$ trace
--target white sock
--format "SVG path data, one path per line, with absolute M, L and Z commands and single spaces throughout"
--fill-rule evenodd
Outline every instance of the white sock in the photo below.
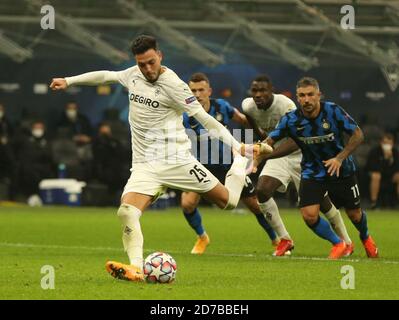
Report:
M 339 210 L 338 210 L 333 204 L 331 208 L 327 213 L 323 213 L 329 221 L 334 230 L 338 235 L 340 238 L 344 240 L 346 244 L 351 244 L 352 242 L 351 238 L 349 236 L 345 225 Z
M 263 214 L 268 222 L 277 234 L 280 239 L 284 238 L 285 239 L 292 240 L 280 216 L 278 208 L 276 203 L 273 198 L 270 198 L 269 200 L 263 203 L 258 202 L 259 206 L 260 209 Z
M 230 169 L 226 174 L 225 185 L 229 192 L 229 197 L 227 205 L 224 209 L 229 210 L 234 209 L 237 205 L 240 199 L 241 193 L 245 183 L 246 172 L 245 171 L 248 160 L 247 158 L 237 155 L 234 160 Z
M 142 269 L 143 265 L 143 236 L 139 220 L 142 213 L 139 209 L 134 206 L 126 204 L 122 204 L 119 208 L 118 215 L 122 223 L 123 231 L 122 229 L 123 234 L 122 238 L 124 249 L 128 256 L 130 261 L 130 264 Z

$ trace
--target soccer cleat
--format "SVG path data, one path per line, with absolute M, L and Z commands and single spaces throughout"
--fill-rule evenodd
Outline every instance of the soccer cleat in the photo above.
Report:
M 273 252 L 273 256 L 279 256 L 290 255 L 292 250 L 294 249 L 294 244 L 292 240 L 286 239 L 281 239 L 274 253 Z
M 122 280 L 137 282 L 143 281 L 144 280 L 144 276 L 142 270 L 137 267 L 132 265 L 128 265 L 117 262 L 112 261 L 108 261 L 105 266 L 108 273 L 115 278 Z
M 199 236 L 191 252 L 191 254 L 196 254 L 200 255 L 204 253 L 207 247 L 210 243 L 210 239 L 208 235 L 205 233 L 201 236 Z
M 280 242 L 280 239 L 278 238 L 277 237 L 274 241 L 273 239 L 271 243 L 274 248 L 277 249 L 278 246 Z
M 353 254 L 354 250 L 354 244 L 352 243 L 349 244 L 348 245 L 347 243 L 346 248 L 343 255 L 344 257 L 348 257 Z
M 343 257 L 347 247 L 346 243 L 343 241 L 340 242 L 340 243 L 333 245 L 332 250 L 331 248 L 330 254 L 328 258 L 334 260 L 339 259 L 342 257 Z
M 368 236 L 368 237 L 366 240 L 362 241 L 364 247 L 366 251 L 367 256 L 370 258 L 378 258 L 378 249 L 372 237 L 370 236 Z

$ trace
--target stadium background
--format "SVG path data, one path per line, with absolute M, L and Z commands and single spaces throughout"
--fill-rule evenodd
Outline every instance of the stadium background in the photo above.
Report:
M 341 104 L 358 119 L 364 113 L 374 119 L 379 118 L 382 125 L 397 126 L 399 97 L 396 90 L 391 90 L 380 68 L 387 65 L 393 56 L 397 59 L 399 24 L 398 11 L 394 1 L 355 1 L 355 29 L 349 32 L 357 34 L 359 43 L 354 43 L 363 54 L 355 51 L 344 43 L 352 40 L 344 35 L 334 36 L 334 28 L 339 27 L 343 15 L 339 12 L 342 6 L 353 1 L 312 0 L 306 2 L 305 7 L 315 7 L 333 24 L 331 28 L 318 21 L 317 17 L 310 15 L 293 0 L 266 0 L 174 1 L 172 6 L 170 1 L 103 1 L 73 0 L 68 2 L 52 0 L 56 14 L 72 18 L 72 23 L 93 34 L 119 52 L 125 54 L 129 51 L 130 42 L 139 33 L 149 33 L 158 36 L 164 56 L 164 64 L 171 67 L 186 81 L 192 72 L 203 71 L 210 75 L 216 97 L 226 94 L 233 105 L 239 107 L 242 98 L 246 96 L 250 81 L 256 74 L 265 72 L 270 75 L 278 91 L 293 94 L 296 80 L 305 74 L 317 77 L 327 97 Z M 127 100 L 123 92 L 115 88 L 109 95 L 98 95 L 94 88 L 83 88 L 74 94 L 35 94 L 32 87 L 37 83 L 48 83 L 52 77 L 77 74 L 86 71 L 102 69 L 120 70 L 131 64 L 131 53 L 127 61 L 115 60 L 115 56 L 97 48 L 95 43 L 88 48 L 77 42 L 59 30 L 41 30 L 40 23 L 39 7 L 31 4 L 41 1 L 3 0 L 0 6 L 0 25 L 3 37 L 10 39 L 18 46 L 30 53 L 21 63 L 13 61 L 19 58 L 15 51 L 6 53 L 4 47 L 0 60 L 0 84 L 18 83 L 20 87 L 0 86 L 1 100 L 13 110 L 9 114 L 12 120 L 17 121 L 25 109 L 49 119 L 49 114 L 60 113 L 67 96 L 74 95 L 82 110 L 95 124 L 99 122 L 104 108 L 112 106 L 124 110 L 127 106 Z M 170 34 L 161 28 L 165 25 L 178 33 L 181 39 L 169 40 Z M 201 51 L 189 53 L 194 42 L 206 53 L 216 55 L 208 57 Z M 132 4 L 140 7 L 143 12 L 132 14 L 128 9 Z M 156 18 L 160 26 L 153 26 L 148 15 Z M 292 59 L 283 59 L 284 54 L 296 54 Z M 276 49 L 271 40 L 278 42 L 282 46 Z M 381 50 L 367 56 L 376 47 Z M 307 68 L 306 64 L 312 65 L 316 59 L 318 64 Z M 215 9 L 214 5 L 221 7 L 222 13 Z M 190 50 L 185 50 L 180 47 L 185 46 Z
M 174 1 L 172 6 L 170 1 L 102 1 L 74 0 L 66 2 L 54 0 L 49 3 L 55 8 L 55 30 L 41 28 L 40 20 L 44 14 L 40 15 L 41 6 L 46 3 L 39 0 L 3 0 L 0 5 L 1 48 L 0 63 L 0 101 L 6 106 L 8 119 L 17 126 L 29 119 L 43 119 L 46 123 L 49 136 L 53 135 L 66 102 L 73 100 L 77 102 L 82 113 L 88 116 L 94 128 L 102 121 L 105 109 L 116 109 L 122 121 L 127 124 L 128 101 L 124 90 L 118 85 L 100 87 L 76 87 L 64 93 L 52 93 L 45 88 L 53 77 L 72 75 L 100 69 L 120 70 L 132 65 L 132 57 L 128 46 L 137 34 L 146 33 L 156 35 L 164 55 L 164 64 L 175 70 L 184 81 L 194 72 L 205 72 L 211 80 L 214 96 L 225 98 L 238 109 L 243 98 L 247 96 L 250 82 L 258 73 L 267 73 L 272 79 L 277 93 L 283 93 L 294 99 L 295 83 L 301 76 L 308 75 L 318 78 L 326 100 L 331 100 L 341 105 L 363 126 L 367 122 L 391 131 L 396 135 L 399 131 L 399 95 L 396 87 L 399 81 L 398 51 L 399 11 L 396 1 L 342 1 L 314 0 L 305 2 L 288 0 L 279 1 L 267 0 Z M 341 13 L 341 8 L 348 3 L 355 9 L 355 30 L 343 31 L 341 21 L 347 12 Z M 358 151 L 364 157 L 376 141 L 375 137 L 369 145 Z

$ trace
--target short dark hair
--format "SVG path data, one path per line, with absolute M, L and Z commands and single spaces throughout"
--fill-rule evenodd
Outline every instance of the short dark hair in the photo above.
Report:
M 153 37 L 148 35 L 139 35 L 133 42 L 131 46 L 131 50 L 134 56 L 135 55 L 144 53 L 147 51 L 151 49 L 158 50 L 157 40 Z
M 318 81 L 316 79 L 309 77 L 303 77 L 297 82 L 296 89 L 311 86 L 312 86 L 318 89 L 320 88 L 319 85 Z
M 386 132 L 382 135 L 381 140 L 385 138 L 390 140 L 395 141 L 394 135 L 390 132 Z
M 209 84 L 210 82 L 208 77 L 203 73 L 197 72 L 199 73 L 196 73 L 192 74 L 189 80 L 189 82 L 195 82 L 195 83 L 203 81 L 207 82 Z
M 272 85 L 271 79 L 265 74 L 260 74 L 262 75 L 259 75 L 252 80 L 252 82 L 266 82 L 267 84 Z
M 38 124 L 43 124 L 44 127 L 46 127 L 46 124 L 44 120 L 40 118 L 33 118 L 30 122 L 30 126 L 33 127 L 33 125 Z

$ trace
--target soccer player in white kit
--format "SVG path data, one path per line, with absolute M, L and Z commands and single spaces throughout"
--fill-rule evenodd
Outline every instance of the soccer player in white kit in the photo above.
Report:
M 191 144 L 182 122 L 182 113 L 186 112 L 197 119 L 210 133 L 238 151 L 242 150 L 241 144 L 231 136 L 228 130 L 206 112 L 193 95 L 189 87 L 170 69 L 161 65 L 162 54 L 158 49 L 156 39 L 150 36 L 142 35 L 135 39 L 131 47 L 137 65 L 119 72 L 103 71 L 91 72 L 72 77 L 53 79 L 50 87 L 54 90 L 65 89 L 69 86 L 82 84 L 95 85 L 107 83 L 119 83 L 127 88 L 130 102 L 129 119 L 132 137 L 133 162 L 130 177 L 124 189 L 118 214 L 123 226 L 123 244 L 130 261 L 129 265 L 112 261 L 106 262 L 106 270 L 115 278 L 132 281 L 143 281 L 143 237 L 139 220 L 143 211 L 168 187 L 188 191 L 197 192 L 223 209 L 232 209 L 236 207 L 245 182 L 247 159 L 236 153 L 232 166 L 226 177 L 225 186 L 220 183 L 204 166 L 191 155 Z
M 283 256 L 294 248 L 294 243 L 287 230 L 280 216 L 278 207 L 273 197 L 275 191 L 285 192 L 288 185 L 291 181 L 295 184 L 296 190 L 299 190 L 299 186 L 301 175 L 301 164 L 302 155 L 299 149 L 287 156 L 268 160 L 260 173 L 256 189 L 260 209 L 281 240 L 274 253 L 275 256 Z M 242 100 L 242 109 L 247 118 L 263 140 L 274 129 L 282 117 L 289 111 L 296 109 L 295 103 L 290 99 L 284 95 L 272 93 L 273 87 L 270 79 L 264 75 L 260 75 L 253 80 L 251 84 L 251 93 L 252 97 Z M 326 195 L 320 207 L 322 212 L 324 213 L 337 233 L 347 244 L 346 256 L 352 254 L 353 250 L 353 245 L 339 211 L 331 202 L 328 196 Z M 275 145 L 276 148 L 287 140 L 285 138 Z

